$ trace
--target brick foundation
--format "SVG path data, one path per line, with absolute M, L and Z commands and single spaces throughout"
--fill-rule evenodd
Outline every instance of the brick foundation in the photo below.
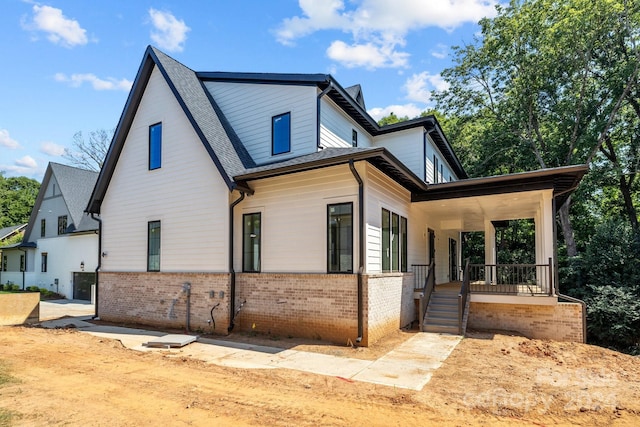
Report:
M 367 332 L 369 345 L 376 342 L 383 337 L 411 323 L 415 318 L 415 307 L 413 297 L 414 278 L 412 273 L 391 273 L 387 274 L 373 274 L 364 276 L 367 306 L 365 320 L 365 328 Z
M 168 327 L 181 329 L 186 326 L 186 316 L 187 298 L 182 286 L 186 282 L 191 283 L 190 311 L 190 328 L 194 331 L 201 330 L 226 335 L 229 322 L 229 274 L 197 273 L 165 273 L 159 272 L 149 273 L 99 272 L 99 299 L 98 314 L 101 319 L 108 321 Z M 219 303 L 221 304 L 213 311 L 216 329 L 209 323 L 211 307 Z M 224 293 L 220 299 L 220 292 Z
M 559 303 L 555 305 L 509 304 L 471 302 L 469 311 L 468 328 L 483 329 L 493 329 L 515 331 L 531 338 L 565 341 L 583 342 L 582 305 L 574 303 Z

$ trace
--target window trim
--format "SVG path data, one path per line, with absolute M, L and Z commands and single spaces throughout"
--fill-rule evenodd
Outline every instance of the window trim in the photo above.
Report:
M 380 272 L 387 273 L 408 272 L 408 219 L 405 217 L 389 209 L 381 207 L 380 240 L 381 246 L 380 257 Z M 385 217 L 388 223 L 387 231 L 385 233 Z M 388 254 L 385 243 L 388 239 Z
M 148 135 L 148 170 L 156 170 L 162 168 L 162 122 L 158 122 L 149 126 Z M 157 147 L 158 153 L 157 166 L 154 162 L 152 165 L 152 155 L 153 147 L 152 130 L 158 126 L 160 130 L 160 134 L 159 139 L 157 142 L 159 146 Z
M 161 266 L 161 220 L 154 220 L 152 221 L 148 221 L 147 230 L 147 272 L 160 272 Z M 157 224 L 158 235 L 157 239 L 158 241 L 157 250 L 157 254 L 151 252 L 151 235 L 152 225 L 154 225 Z M 157 268 L 152 268 L 151 261 L 151 256 L 157 256 Z
M 43 252 L 42 254 L 41 252 L 41 272 L 47 272 L 48 260 L 48 254 L 47 252 Z
M 358 147 L 358 134 L 356 129 L 352 129 L 352 147 Z
M 341 203 L 337 203 L 327 204 L 326 231 L 327 235 L 326 260 L 328 274 L 352 274 L 354 271 L 354 225 L 353 202 L 343 202 Z M 351 264 L 350 269 L 343 271 L 338 267 L 337 271 L 331 270 L 330 243 L 331 234 L 330 229 L 331 207 L 338 206 L 342 206 L 344 205 L 348 205 L 351 213 L 351 219 L 350 223 L 351 233 L 349 233 L 349 245 L 351 249 Z
M 242 219 L 242 271 L 248 273 L 260 273 L 262 265 L 261 259 L 262 253 L 262 232 L 263 228 L 262 219 L 262 212 L 249 212 L 243 214 Z M 257 236 L 257 251 L 258 249 L 257 258 L 257 269 L 250 269 L 246 268 L 248 260 L 245 258 L 247 253 L 246 241 L 245 237 L 246 227 L 246 220 L 248 216 L 253 217 L 257 216 L 260 222 L 258 235 Z M 252 252 L 253 255 L 252 258 L 255 258 L 255 253 Z M 255 259 L 251 260 L 255 263 Z
M 43 238 L 46 236 L 46 219 L 42 218 L 40 224 L 40 237 Z
M 273 116 L 272 115 L 271 138 L 271 154 L 272 156 L 289 153 L 291 152 L 291 111 Z M 288 138 L 288 143 L 287 147 L 288 147 L 286 151 L 282 151 L 276 152 L 275 149 L 275 145 L 276 139 L 275 141 L 276 119 L 288 116 L 288 132 L 287 130 Z

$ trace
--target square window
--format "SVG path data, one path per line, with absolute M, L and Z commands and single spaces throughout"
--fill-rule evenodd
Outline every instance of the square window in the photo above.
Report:
M 290 112 L 272 117 L 272 155 L 286 153 L 291 151 L 290 130 Z
M 161 225 L 160 221 L 149 221 L 148 224 L 148 254 L 147 256 L 148 260 L 147 271 L 152 272 L 156 272 L 160 271 L 160 255 L 161 233 Z
M 162 149 L 162 123 L 158 123 L 149 127 L 149 170 L 157 169 L 161 167 Z
M 260 272 L 261 234 L 261 213 L 243 214 L 243 272 Z

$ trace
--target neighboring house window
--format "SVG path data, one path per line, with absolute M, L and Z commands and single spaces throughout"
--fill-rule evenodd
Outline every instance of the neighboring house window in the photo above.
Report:
M 290 152 L 291 148 L 290 133 L 290 112 L 272 117 L 272 155 L 275 155 Z
M 160 256 L 161 234 L 161 225 L 160 221 L 149 221 L 148 224 L 148 254 L 147 256 L 148 260 L 147 271 L 152 272 L 156 272 L 160 271 Z
M 358 145 L 358 134 L 356 130 L 354 129 L 352 129 L 352 145 L 353 147 L 357 147 Z
M 67 216 L 65 215 L 63 216 L 59 216 L 58 219 L 58 235 L 61 235 L 66 233 L 67 225 Z
M 407 271 L 407 256 L 408 252 L 407 237 L 407 219 L 384 208 L 382 210 L 382 272 L 388 272 Z
M 20 271 L 25 271 L 25 255 L 21 255 L 20 258 Z
M 350 201 L 349 203 L 336 204 L 328 205 L 328 221 L 327 228 L 328 238 L 327 245 L 328 273 L 348 273 L 353 272 L 353 205 Z
M 243 214 L 243 272 L 260 272 L 261 232 L 261 213 Z
M 46 219 L 41 219 L 41 237 L 45 237 L 46 233 Z
M 7 271 L 8 263 L 7 256 L 5 255 L 3 255 L 2 266 L 2 271 Z
M 47 268 L 48 254 L 46 253 L 42 253 L 41 256 L 41 272 L 47 272 Z
M 157 123 L 149 127 L 149 170 L 157 169 L 161 167 L 162 149 L 162 123 Z

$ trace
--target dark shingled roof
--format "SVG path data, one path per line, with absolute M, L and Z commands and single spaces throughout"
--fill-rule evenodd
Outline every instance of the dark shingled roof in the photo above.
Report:
M 16 225 L 3 228 L 0 229 L 0 240 L 2 240 L 15 233 L 20 231 L 20 229 L 24 228 L 28 225 L 26 224 L 18 224 L 20 225 Z

